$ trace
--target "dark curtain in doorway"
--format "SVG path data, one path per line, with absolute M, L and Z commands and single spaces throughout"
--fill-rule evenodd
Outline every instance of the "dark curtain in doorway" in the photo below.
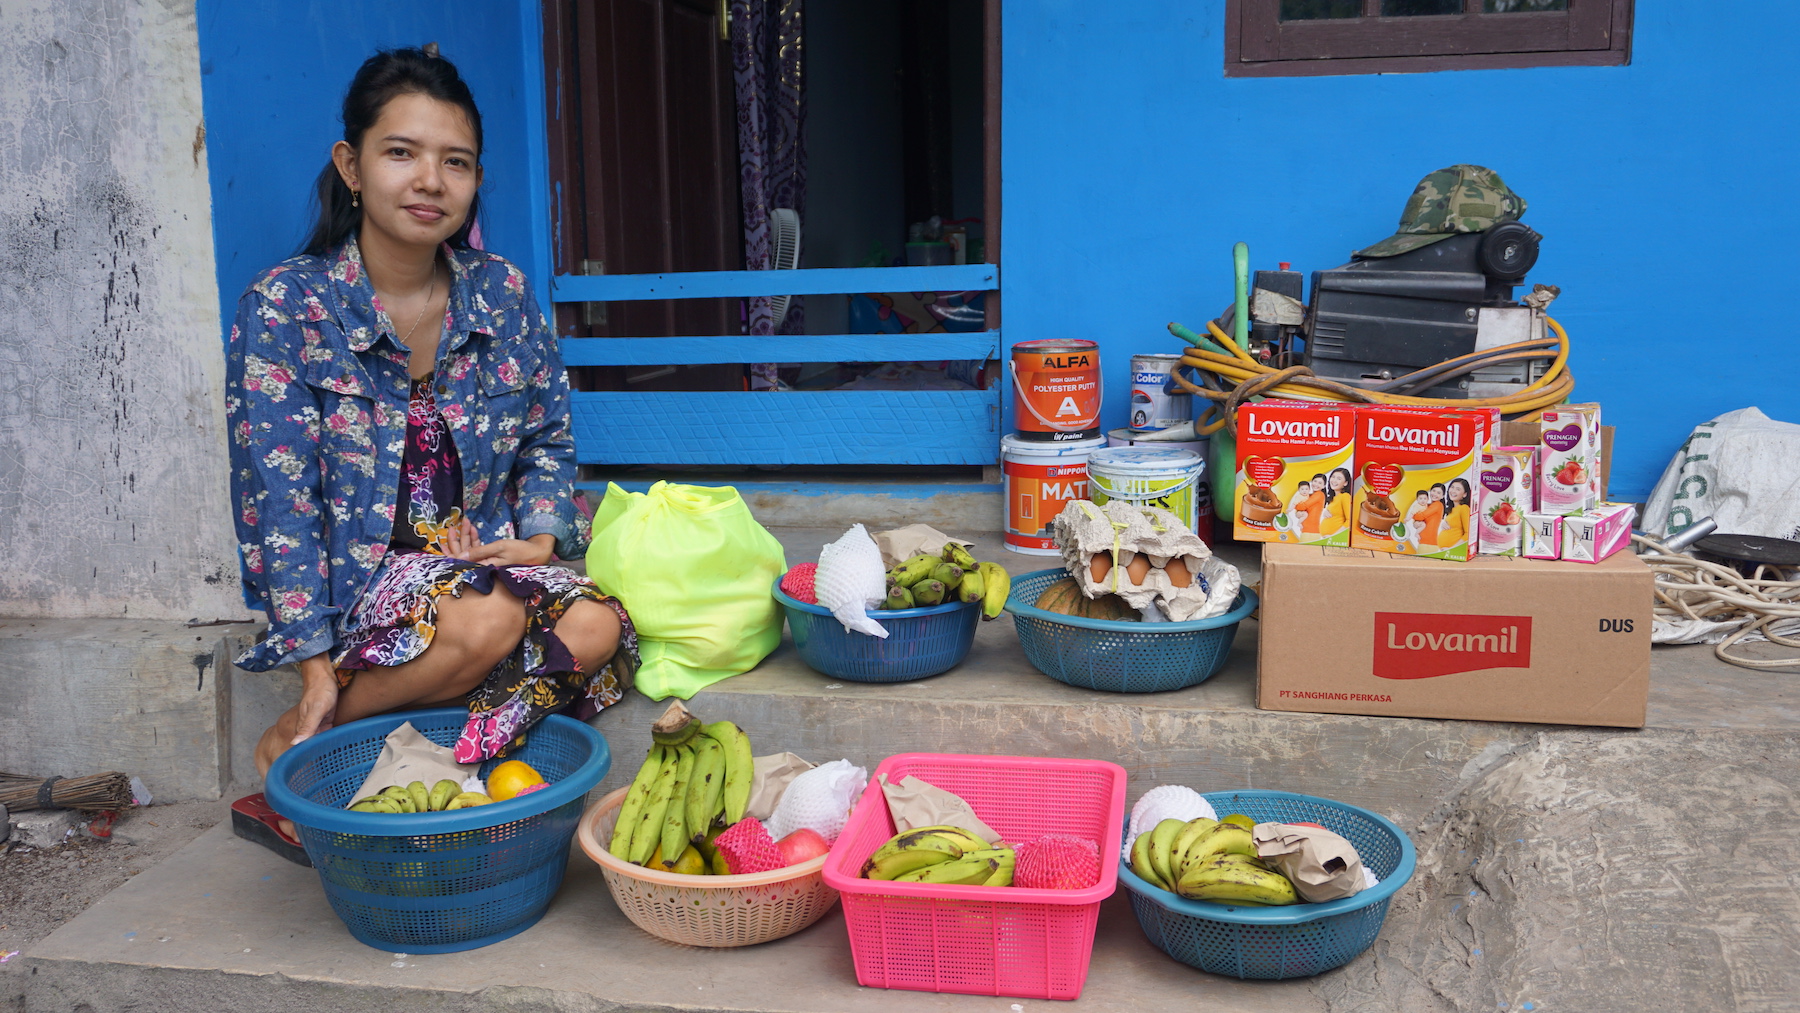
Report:
M 804 223 L 805 173 L 804 120 L 805 116 L 802 0 L 731 0 L 731 29 L 737 110 L 741 192 L 746 270 L 770 269 L 774 253 L 769 212 L 775 208 L 794 208 Z M 768 297 L 747 299 L 747 335 L 775 334 Z M 780 333 L 804 333 L 803 300 L 793 299 Z M 765 390 L 774 386 L 775 369 L 771 363 L 752 366 L 751 387 Z

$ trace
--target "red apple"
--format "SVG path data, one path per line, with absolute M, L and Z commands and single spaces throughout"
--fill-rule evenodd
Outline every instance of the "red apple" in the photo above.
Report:
M 793 866 L 827 854 L 831 847 L 822 836 L 815 831 L 807 828 L 802 828 L 793 832 L 776 842 L 776 846 L 781 856 L 784 866 Z
M 1320 829 L 1329 829 L 1321 825 L 1313 822 L 1295 821 L 1288 821 L 1288 825 L 1310 827 Z

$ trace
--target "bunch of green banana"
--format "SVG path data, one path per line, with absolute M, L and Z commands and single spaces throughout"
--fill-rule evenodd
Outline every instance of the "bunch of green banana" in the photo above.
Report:
M 1256 858 L 1236 853 L 1229 853 L 1215 856 L 1187 867 L 1175 891 L 1185 898 L 1239 906 L 1274 906 L 1294 904 L 1300 900 L 1291 881 Z
M 350 811 L 396 814 L 455 810 L 471 806 L 490 804 L 493 800 L 483 793 L 462 791 L 460 783 L 444 778 L 428 791 L 422 781 L 416 780 L 405 786 L 390 786 L 378 794 L 361 799 L 349 807 Z
M 961 544 L 947 542 L 940 554 L 921 553 L 902 562 L 887 574 L 887 596 L 880 607 L 889 610 L 940 605 L 946 602 L 981 603 L 984 619 L 993 619 L 999 615 L 1010 590 L 1010 575 L 998 563 L 978 562 Z
M 742 819 L 748 804 L 753 766 L 749 736 L 729 720 L 704 725 L 677 700 L 652 727 L 653 743 L 622 804 L 608 851 L 623 860 L 648 867 L 657 856 L 670 856 L 657 864 L 672 870 L 692 843 L 712 865 L 710 842 L 717 831 Z
M 864 878 L 902 882 L 921 882 L 949 885 L 1011 886 L 1015 858 L 1013 849 L 1003 847 L 997 848 L 966 830 L 951 826 L 930 826 L 902 832 L 885 843 L 866 860 L 860 872 Z
M 1250 830 L 1255 821 L 1234 814 L 1221 821 L 1201 818 L 1186 822 L 1166 818 L 1134 840 L 1129 856 L 1133 872 L 1147 882 L 1190 899 L 1215 901 L 1220 903 L 1274 905 L 1295 903 L 1298 899 L 1291 882 L 1259 861 Z

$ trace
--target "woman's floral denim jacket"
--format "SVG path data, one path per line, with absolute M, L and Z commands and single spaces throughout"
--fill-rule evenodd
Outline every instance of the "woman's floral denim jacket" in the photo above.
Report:
M 373 293 L 354 237 L 332 255 L 295 257 L 265 272 L 242 296 L 230 338 L 226 386 L 232 493 L 246 601 L 269 615 L 269 634 L 237 661 L 246 670 L 263 671 L 332 649 L 338 621 L 368 587 L 388 547 L 395 516 L 410 389 L 409 354 Z M 464 512 L 485 540 L 553 533 L 558 557 L 577 560 L 585 550 L 589 531 L 571 500 L 575 466 L 566 375 L 554 338 L 521 272 L 498 255 L 444 247 L 453 278 L 434 379 L 436 399 L 461 460 Z

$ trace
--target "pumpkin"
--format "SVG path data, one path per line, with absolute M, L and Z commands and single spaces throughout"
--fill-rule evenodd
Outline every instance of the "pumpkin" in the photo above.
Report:
M 1050 612 L 1084 618 L 1112 621 L 1140 621 L 1140 614 L 1117 595 L 1107 594 L 1095 599 L 1089 599 L 1082 593 L 1074 578 L 1065 578 L 1053 584 L 1043 592 L 1034 604 L 1039 608 Z

